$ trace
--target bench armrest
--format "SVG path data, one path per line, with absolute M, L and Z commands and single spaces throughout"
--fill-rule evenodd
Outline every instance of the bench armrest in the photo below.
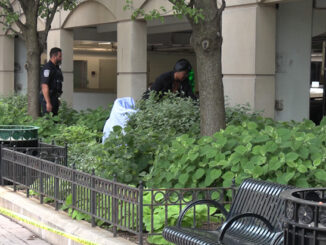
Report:
M 222 204 L 218 203 L 217 201 L 209 200 L 199 200 L 192 202 L 185 207 L 181 212 L 178 218 L 177 223 L 177 227 L 181 227 L 181 224 L 184 217 L 187 211 L 193 207 L 197 205 L 207 204 L 219 208 L 224 215 L 227 216 L 228 213 Z
M 243 214 L 237 215 L 233 217 L 229 220 L 224 223 L 221 229 L 221 233 L 219 239 L 220 242 L 222 242 L 225 234 L 226 232 L 230 227 L 233 223 L 235 221 L 242 218 L 247 217 L 253 217 L 258 219 L 262 221 L 267 227 L 270 231 L 273 231 L 273 227 L 267 219 L 260 215 L 252 213 L 245 213 Z

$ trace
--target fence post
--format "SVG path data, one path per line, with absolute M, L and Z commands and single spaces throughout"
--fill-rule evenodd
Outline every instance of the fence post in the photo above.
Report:
M 13 176 L 12 180 L 13 178 L 14 192 L 16 192 L 17 188 L 15 181 L 16 177 L 15 179 L 16 173 L 16 145 L 13 146 L 14 154 L 13 169 Z
M 116 174 L 114 174 L 113 183 L 113 189 L 112 206 L 112 211 L 113 229 L 113 233 L 115 238 L 117 235 L 117 226 L 116 226 L 118 218 L 118 208 L 116 196 L 117 194 L 117 185 L 116 187 L 117 178 Z
M 139 188 L 139 244 L 142 245 L 143 245 L 143 185 L 142 181 L 140 181 Z
M 95 171 L 96 170 L 92 169 L 91 186 L 91 215 L 92 213 L 91 221 L 92 227 L 95 227 L 96 225 L 95 219 L 96 211 L 96 194 L 94 190 L 95 188 Z
M 26 167 L 25 176 L 25 184 L 27 188 L 26 191 L 26 196 L 28 199 L 30 195 L 29 190 L 29 181 L 30 183 L 29 176 L 30 172 L 29 165 L 29 156 L 27 156 L 26 159 L 26 164 L 25 169 Z
M 68 145 L 66 141 L 64 145 L 65 151 L 65 155 L 64 153 L 65 157 L 65 163 L 64 161 L 65 166 L 68 166 Z
M 42 161 L 39 161 L 39 169 L 40 167 L 39 171 L 40 170 L 39 174 L 40 178 L 39 180 L 40 188 L 39 186 L 40 190 L 40 203 L 43 204 L 44 197 L 43 193 L 44 191 L 43 180 L 42 165 Z
M 55 174 L 56 172 L 54 179 L 54 188 L 55 194 L 54 192 L 55 200 L 55 210 L 58 211 L 59 209 L 59 177 L 58 179 L 59 170 L 58 159 L 56 156 L 55 161 L 55 170 L 56 168 Z
M 4 182 L 2 176 L 3 171 L 2 167 L 3 169 L 2 159 L 2 155 L 3 141 L 0 145 L 0 185 L 3 186 L 4 184 Z
M 235 179 L 234 177 L 232 180 L 232 186 L 231 184 L 232 192 L 232 200 L 230 201 L 233 201 L 235 197 L 236 193 L 235 188 L 236 188 Z
M 75 184 L 76 180 L 76 167 L 74 162 L 73 166 L 72 177 L 72 209 L 74 210 L 76 206 L 76 182 Z

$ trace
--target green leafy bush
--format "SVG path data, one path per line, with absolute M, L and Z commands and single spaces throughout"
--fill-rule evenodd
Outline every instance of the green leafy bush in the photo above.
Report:
M 149 99 L 140 101 L 137 105 L 138 112 L 131 116 L 123 132 L 120 127 L 115 127 L 114 131 L 106 141 L 104 146 L 107 152 L 104 162 L 100 166 L 96 166 L 98 172 L 107 177 L 117 174 L 118 180 L 124 183 L 132 183 L 137 184 L 141 176 L 148 173 L 150 167 L 153 163 L 155 153 L 160 144 L 164 144 L 169 142 L 179 135 L 186 133 L 193 135 L 199 135 L 199 113 L 198 105 L 190 99 L 181 98 L 172 94 L 168 94 L 160 100 L 152 93 Z
M 75 162 L 77 167 L 84 171 L 90 171 L 90 169 L 95 168 L 97 174 L 105 178 L 112 179 L 113 174 L 116 174 L 119 182 L 137 184 L 139 180 L 148 174 L 150 168 L 153 164 L 156 155 L 156 151 L 163 145 L 167 145 L 177 137 L 185 133 L 194 138 L 198 138 L 200 133 L 199 120 L 199 104 L 188 98 L 182 98 L 178 97 L 174 94 L 168 94 L 160 100 L 152 93 L 148 100 L 141 100 L 137 105 L 138 112 L 130 116 L 128 123 L 123 132 L 120 127 L 115 127 L 114 131 L 106 141 L 104 147 L 86 140 L 77 144 L 72 145 L 69 150 L 69 162 Z M 252 118 L 259 118 L 258 114 L 251 113 L 248 106 L 239 107 L 233 108 L 227 108 L 228 122 L 234 124 L 238 124 L 243 121 Z M 95 121 L 86 119 L 81 121 L 89 123 Z M 94 114 L 99 114 L 95 110 Z
M 11 96 L 7 97 L 4 97 L 0 98 L 0 124 L 3 125 L 26 125 L 32 122 L 32 118 L 31 117 L 27 115 L 27 97 L 25 96 Z
M 87 109 L 86 111 L 82 111 L 78 113 L 78 117 L 76 121 L 76 124 L 80 126 L 84 126 L 89 129 L 93 131 L 102 132 L 105 122 L 109 116 L 112 108 L 112 104 L 109 104 L 106 108 L 100 107 L 96 109 Z
M 147 185 L 153 187 L 187 187 L 230 186 L 234 177 L 238 185 L 246 178 L 262 179 L 283 184 L 289 184 L 300 187 L 317 186 L 326 186 L 326 168 L 325 164 L 326 154 L 326 120 L 323 120 L 320 126 L 316 126 L 311 121 L 283 123 L 276 122 L 268 119 L 261 119 L 264 123 L 258 123 L 250 121 L 243 121 L 241 125 L 232 125 L 210 137 L 197 138 L 185 135 L 178 137 L 170 143 L 160 147 L 157 151 L 153 167 L 150 174 L 146 176 Z

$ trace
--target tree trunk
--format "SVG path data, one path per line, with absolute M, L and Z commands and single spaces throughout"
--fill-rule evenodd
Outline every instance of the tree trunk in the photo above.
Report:
M 36 30 L 32 30 L 28 33 L 28 37 L 26 40 L 27 57 L 26 64 L 28 83 L 27 93 L 28 97 L 28 114 L 35 119 L 39 116 L 40 110 L 39 111 L 40 106 L 39 101 L 39 80 L 40 76 L 39 72 L 40 66 L 40 59 L 41 53 L 38 40 L 38 35 Z
M 212 135 L 221 129 L 225 129 L 225 114 L 224 91 L 222 77 L 221 50 L 222 42 L 221 17 L 218 13 L 216 4 L 216 0 L 197 0 L 195 4 L 197 9 L 203 9 L 203 13 L 205 13 L 205 19 L 196 24 L 197 23 L 192 22 L 193 31 L 192 33 L 191 42 L 196 54 L 198 79 L 199 83 L 200 107 L 200 117 L 201 121 L 200 126 L 202 135 Z

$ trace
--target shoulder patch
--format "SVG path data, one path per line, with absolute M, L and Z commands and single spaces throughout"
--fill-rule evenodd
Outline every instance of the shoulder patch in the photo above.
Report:
M 49 77 L 50 71 L 49 69 L 45 69 L 44 72 L 43 76 L 44 74 L 44 77 Z

